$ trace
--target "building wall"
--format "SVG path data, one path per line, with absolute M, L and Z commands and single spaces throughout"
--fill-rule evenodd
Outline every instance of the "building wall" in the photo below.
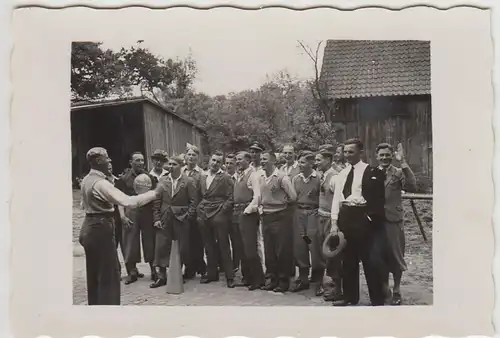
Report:
M 168 152 L 169 156 L 176 154 L 185 153 L 186 143 L 194 144 L 202 150 L 202 136 L 200 131 L 187 122 L 179 118 L 175 115 L 168 113 L 156 106 L 147 102 L 143 104 L 145 139 L 145 146 L 148 159 L 148 166 L 151 167 L 150 155 L 157 149 L 162 149 Z
M 337 140 L 342 142 L 349 138 L 358 137 L 364 142 L 365 150 L 365 159 L 368 163 L 376 164 L 375 151 L 378 144 L 382 142 L 387 142 L 395 146 L 399 143 L 403 144 L 407 159 L 413 170 L 421 176 L 427 177 L 432 181 L 432 131 L 431 108 L 431 95 L 416 96 L 381 97 L 337 100 L 336 105 L 336 113 L 332 119 L 340 130 L 337 134 Z

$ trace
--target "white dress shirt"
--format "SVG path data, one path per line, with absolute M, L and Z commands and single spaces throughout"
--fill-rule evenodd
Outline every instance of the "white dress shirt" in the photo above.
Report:
M 296 160 L 292 165 L 288 166 L 288 164 L 286 164 L 281 167 L 282 171 L 287 175 L 291 175 L 289 174 L 293 171 L 292 170 L 298 167 L 298 163 Z
M 182 175 L 182 174 L 177 177 L 177 179 L 174 179 L 170 173 L 168 176 L 171 181 L 172 181 L 172 185 L 171 196 L 174 196 L 175 191 L 179 181 Z
M 352 184 L 351 195 L 346 198 L 343 193 L 344 186 L 348 175 L 351 170 L 352 166 L 348 166 L 344 169 L 337 175 L 332 178 L 336 181 L 333 182 L 334 188 L 334 195 L 332 203 L 331 217 L 333 221 L 338 221 L 338 214 L 340 210 L 340 205 L 346 202 L 359 205 L 366 204 L 366 202 L 362 194 L 362 182 L 363 176 L 368 164 L 363 162 L 364 161 L 360 161 L 354 165 L 353 181 Z
M 302 178 L 304 183 L 308 183 L 311 178 L 315 178 L 317 175 L 317 174 L 316 170 L 313 170 L 308 177 L 304 177 L 306 176 L 302 173 L 300 173 L 296 176 Z M 292 181 L 295 182 L 295 179 Z
M 168 172 L 166 169 L 162 169 L 161 175 L 160 173 L 159 175 L 154 171 L 156 170 L 152 169 L 149 174 L 152 176 L 156 177 L 159 180 L 161 177 L 165 176 Z

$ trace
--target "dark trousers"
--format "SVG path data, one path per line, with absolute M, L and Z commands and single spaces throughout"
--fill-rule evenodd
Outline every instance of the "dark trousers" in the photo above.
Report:
M 287 283 L 289 282 L 290 275 L 293 262 L 293 251 L 292 219 L 286 209 L 282 211 L 262 215 L 262 227 L 264 243 L 266 272 L 270 275 L 272 283 L 277 281 Z
M 87 285 L 88 305 L 120 305 L 120 271 L 114 235 L 114 221 L 112 213 L 108 215 L 94 216 L 85 216 L 80 233 L 79 240 L 85 251 Z
M 331 218 L 328 216 L 321 216 L 321 214 L 318 218 L 318 230 L 313 238 L 312 236 L 311 252 L 320 257 L 318 261 L 320 265 L 318 267 L 318 275 L 324 276 L 322 275 L 326 269 L 326 275 L 330 277 L 333 281 L 334 285 L 340 287 L 340 277 L 341 261 L 339 255 L 331 259 L 325 259 L 322 254 L 322 246 L 327 235 L 330 231 L 331 227 Z
M 210 218 L 202 221 L 200 221 L 200 229 L 207 256 L 207 278 L 215 280 L 218 276 L 218 265 L 217 250 L 220 250 L 221 260 L 226 277 L 226 279 L 233 279 L 234 277 L 233 267 L 229 236 L 229 227 L 231 223 L 231 217 L 220 212 Z
M 348 243 L 342 252 L 342 267 L 341 272 L 343 295 L 344 299 L 354 304 L 359 303 L 359 262 L 362 262 L 370 298 L 372 305 L 384 305 L 384 299 L 383 287 L 381 275 L 376 266 L 377 262 L 376 252 L 373 250 L 374 236 L 376 232 L 376 225 L 371 223 L 368 218 L 365 207 L 350 207 L 342 206 L 339 213 L 338 224 L 339 230 L 343 232 Z
M 117 206 L 115 206 L 114 216 L 115 232 L 115 240 L 117 250 L 119 245 L 123 254 L 122 235 L 122 227 L 120 215 Z
M 317 209 L 306 209 L 296 208 L 294 213 L 293 232 L 293 253 L 294 259 L 299 269 L 299 278 L 304 282 L 308 283 L 309 271 L 311 267 L 311 260 L 312 262 L 312 280 L 317 282 L 320 278 L 319 274 L 324 270 L 324 263 L 322 258 L 321 251 L 317 250 L 319 237 L 318 236 L 318 216 Z M 311 240 L 311 244 L 309 246 L 303 238 L 306 234 Z
M 242 243 L 242 260 L 241 264 L 242 268 L 242 274 L 246 282 L 255 285 L 260 285 L 264 283 L 264 275 L 262 266 L 258 251 L 258 243 L 257 245 L 260 219 L 258 213 L 246 215 L 241 212 L 238 218 L 238 225 Z
M 186 270 L 190 273 L 198 273 L 202 275 L 206 273 L 206 265 L 204 257 L 204 246 L 199 225 L 196 219 L 194 219 L 189 222 L 189 241 L 190 257 L 190 261 L 186 265 Z
M 137 263 L 141 262 L 141 241 L 142 243 L 142 250 L 144 261 L 147 263 L 153 264 L 155 252 L 155 230 L 153 226 L 153 217 L 151 204 L 135 209 L 126 210 L 126 215 L 133 223 L 130 228 L 122 227 L 122 242 L 125 265 L 129 274 L 137 273 L 136 266 Z
M 233 268 L 238 269 L 243 262 L 242 261 L 243 251 L 243 247 L 241 235 L 239 228 L 238 216 L 233 214 L 233 219 L 232 223 L 229 228 L 229 234 L 231 243 L 232 253 Z M 238 213 L 241 214 L 241 212 Z M 243 266 L 242 269 L 243 271 Z
M 154 266 L 164 268 L 169 266 L 171 249 L 173 240 L 178 240 L 181 258 L 181 264 L 187 265 L 185 264 L 190 261 L 189 237 L 190 229 L 190 223 L 187 221 L 180 221 L 171 215 L 164 221 L 164 229 L 156 229 L 154 264 Z

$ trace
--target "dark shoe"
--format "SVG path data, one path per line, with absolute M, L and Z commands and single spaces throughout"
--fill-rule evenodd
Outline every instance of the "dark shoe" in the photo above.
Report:
M 266 285 L 264 284 L 251 284 L 253 285 L 249 285 L 248 288 L 249 291 L 252 291 L 260 289 Z
M 324 294 L 324 300 L 327 301 L 337 301 L 342 299 L 342 293 L 333 291 L 327 294 Z
M 137 281 L 138 280 L 138 276 L 136 275 L 128 275 L 125 280 L 124 284 L 127 285 L 131 284 Z
M 290 291 L 293 292 L 298 292 L 309 289 L 310 285 L 311 284 L 301 281 L 297 281 Z
M 290 288 L 284 285 L 280 285 L 272 290 L 274 291 L 272 292 L 280 293 L 284 293 L 288 291 L 289 289 Z
M 253 283 L 251 283 L 244 278 L 242 278 L 241 282 L 244 286 L 248 287 Z
M 261 289 L 266 291 L 270 291 L 275 289 L 278 285 L 279 284 L 275 281 L 271 281 L 271 282 L 263 286 Z
M 138 278 L 143 278 L 145 275 L 142 273 L 138 272 L 137 275 Z
M 227 282 L 227 287 L 230 288 L 234 288 L 236 285 L 233 279 L 228 279 Z
M 154 283 L 150 284 L 150 288 L 157 288 L 163 286 L 165 286 L 167 283 L 168 282 L 164 279 L 157 279 Z
M 200 283 L 203 284 L 207 284 L 213 282 L 219 281 L 219 280 L 218 276 L 217 278 L 208 278 L 207 276 L 203 276 L 200 280 Z
M 332 305 L 335 306 L 342 307 L 340 306 L 356 305 L 354 304 L 356 303 L 345 300 L 342 299 L 340 300 L 333 301 Z
M 318 283 L 316 287 L 315 294 L 317 296 L 322 296 L 324 294 L 324 290 L 325 291 L 322 283 Z
M 393 296 L 392 298 L 391 305 L 401 305 L 402 303 L 402 298 L 400 292 L 393 292 Z

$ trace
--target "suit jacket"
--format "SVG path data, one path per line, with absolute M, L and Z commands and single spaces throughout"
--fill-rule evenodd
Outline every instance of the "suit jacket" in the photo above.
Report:
M 199 193 L 202 198 L 198 206 L 197 212 L 199 220 L 206 220 L 211 218 L 221 211 L 230 217 L 233 207 L 234 200 L 233 199 L 233 195 L 234 183 L 231 177 L 226 172 L 218 172 L 215 176 L 208 190 L 207 188 L 207 174 L 202 174 L 199 183 Z
M 192 178 L 195 184 L 197 193 L 198 194 L 197 198 L 197 202 L 200 202 L 202 198 L 201 193 L 200 186 L 199 188 L 202 172 L 194 171 L 193 171 L 188 174 L 187 171 L 183 171 L 183 174 L 188 176 L 188 177 Z
M 366 165 L 363 174 L 361 183 L 362 197 L 366 200 L 367 214 L 370 218 L 372 223 L 376 226 L 381 225 L 385 217 L 384 205 L 385 203 L 385 186 L 384 188 L 385 175 L 384 171 L 376 167 Z M 339 212 L 343 194 L 342 192 L 351 168 L 350 165 L 335 177 L 335 191 L 332 203 L 332 218 L 337 219 Z
M 377 167 L 371 166 L 367 166 L 363 175 L 362 182 L 362 194 L 367 203 L 368 215 L 372 220 L 375 225 L 381 225 L 385 219 L 385 188 L 384 184 L 385 180 L 385 173 Z
M 117 180 L 115 182 L 115 187 L 120 190 L 124 193 L 130 196 L 132 196 L 137 195 L 137 194 L 134 189 L 133 185 L 135 178 L 139 175 L 135 175 L 131 169 L 125 171 L 123 175 Z M 149 176 L 151 180 L 152 184 L 152 189 L 153 191 L 156 187 L 157 183 L 157 179 L 148 173 L 143 171 L 141 174 L 143 173 Z
M 183 174 L 181 174 L 173 196 L 172 195 L 172 180 L 170 176 L 161 177 L 158 184 L 162 186 L 163 193 L 161 197 L 153 201 L 153 214 L 155 222 L 160 220 L 165 223 L 170 217 L 174 217 L 181 222 L 192 219 L 196 216 L 196 206 L 198 198 L 195 183 L 193 179 Z
M 402 194 L 402 190 L 404 190 L 412 192 L 416 190 L 416 179 L 414 174 L 410 168 L 406 166 L 402 169 L 391 165 L 387 170 L 384 184 L 385 186 L 385 216 L 387 221 L 392 222 L 399 222 L 403 220 Z

